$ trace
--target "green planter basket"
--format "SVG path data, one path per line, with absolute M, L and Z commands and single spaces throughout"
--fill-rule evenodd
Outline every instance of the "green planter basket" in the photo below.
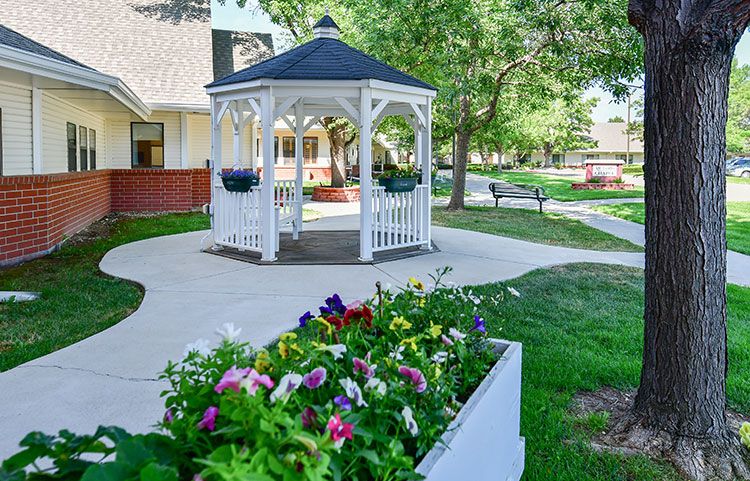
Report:
M 247 178 L 222 178 L 222 182 L 226 190 L 230 192 L 247 192 L 254 186 L 259 185 L 259 179 Z
M 393 178 L 379 179 L 379 185 L 385 187 L 385 191 L 391 193 L 401 193 L 413 191 L 417 186 L 418 178 L 414 177 L 415 178 Z

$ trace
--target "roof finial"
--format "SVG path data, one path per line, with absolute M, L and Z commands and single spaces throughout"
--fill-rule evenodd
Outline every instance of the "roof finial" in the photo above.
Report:
M 338 26 L 329 15 L 329 11 L 328 6 L 325 6 L 325 14 L 313 27 L 313 33 L 315 38 L 328 38 L 339 39 L 339 28 Z

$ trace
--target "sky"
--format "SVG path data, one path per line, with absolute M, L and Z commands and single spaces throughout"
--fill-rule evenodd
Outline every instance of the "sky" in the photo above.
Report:
M 278 52 L 283 43 L 282 39 L 283 29 L 273 24 L 267 16 L 258 9 L 253 7 L 258 4 L 253 0 L 249 0 L 249 6 L 244 9 L 239 8 L 233 0 L 227 0 L 225 5 L 220 5 L 217 0 L 212 0 L 212 23 L 215 28 L 231 30 L 271 33 Z M 618 115 L 626 119 L 627 107 L 625 102 L 615 103 L 610 95 L 598 88 L 591 88 L 584 93 L 586 98 L 597 97 L 601 99 L 591 114 L 595 122 L 605 122 L 610 118 Z M 745 33 L 738 45 L 735 53 L 741 65 L 750 63 L 750 34 Z

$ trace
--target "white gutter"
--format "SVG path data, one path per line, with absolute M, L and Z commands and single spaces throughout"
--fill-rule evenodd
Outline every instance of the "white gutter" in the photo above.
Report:
M 142 119 L 146 121 L 151 114 L 151 109 L 142 101 L 135 94 L 124 82 L 117 77 L 108 75 L 97 71 L 49 58 L 5 45 L 0 45 L 0 67 L 5 67 L 39 76 L 70 83 L 105 92 Z

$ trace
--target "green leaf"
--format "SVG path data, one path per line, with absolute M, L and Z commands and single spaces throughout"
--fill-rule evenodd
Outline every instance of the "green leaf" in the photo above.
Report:
M 137 472 L 130 467 L 120 462 L 111 462 L 113 463 L 95 464 L 90 466 L 85 472 L 80 481 L 125 481 L 132 477 Z
M 140 471 L 140 481 L 178 481 L 178 473 L 175 468 L 154 463 L 150 463 Z
M 381 462 L 379 457 L 376 451 L 367 449 L 369 450 L 362 450 L 357 453 L 358 455 L 363 457 L 370 461 L 372 464 L 377 465 L 381 465 Z

